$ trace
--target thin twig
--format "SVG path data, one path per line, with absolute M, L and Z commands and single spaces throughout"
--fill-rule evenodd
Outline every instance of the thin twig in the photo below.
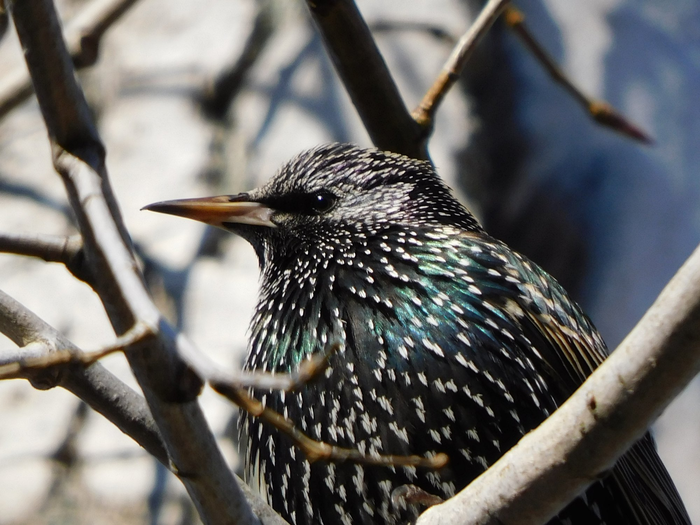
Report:
M 653 140 L 650 135 L 631 122 L 607 102 L 589 98 L 578 89 L 567 77 L 557 64 L 538 42 L 525 24 L 525 17 L 523 13 L 510 5 L 504 12 L 505 23 L 511 28 L 533 55 L 545 69 L 553 80 L 562 85 L 595 121 L 617 132 L 644 143 L 651 144 Z
M 440 104 L 449 90 L 454 85 L 472 54 L 474 49 L 504 9 L 509 0 L 489 0 L 467 32 L 459 40 L 435 81 L 412 114 L 414 119 L 420 126 L 425 134 L 429 134 L 432 130 L 435 115 Z
M 296 427 L 290 419 L 267 407 L 247 393 L 237 381 L 220 381 L 215 378 L 209 378 L 209 382 L 213 389 L 252 415 L 273 426 L 287 436 L 306 456 L 309 461 L 325 460 L 336 462 L 348 461 L 375 466 L 411 466 L 438 469 L 446 465 L 448 461 L 447 455 L 440 453 L 432 457 L 388 455 L 366 455 L 355 449 L 339 447 L 311 439 Z M 329 358 L 341 348 L 341 342 L 334 342 L 329 345 L 327 350 L 304 361 L 296 371 L 290 374 L 247 375 L 253 379 L 257 378 L 254 388 L 273 388 L 277 386 L 286 391 L 295 390 L 309 383 L 325 369 Z
M 87 403 L 96 411 L 104 416 L 123 432 L 131 437 L 148 452 L 167 467 L 169 465 L 168 456 L 157 428 L 144 399 L 103 367 L 98 362 L 88 368 L 78 367 L 63 369 L 52 384 L 39 385 L 40 388 L 59 386 L 71 392 Z M 0 291 L 0 331 L 8 337 L 16 344 L 33 355 L 41 355 L 46 349 L 63 348 L 73 353 L 81 352 L 71 342 L 29 310 L 11 297 Z M 47 374 L 42 371 L 38 371 L 27 378 L 34 384 Z M 14 360 L 22 356 L 21 352 Z M 33 352 L 32 344 L 37 351 Z
M 438 469 L 444 467 L 448 461 L 447 455 L 439 453 L 431 457 L 388 455 L 371 455 L 363 454 L 359 450 L 334 446 L 326 443 L 313 440 L 298 429 L 292 421 L 273 410 L 265 406 L 242 389 L 233 387 L 228 384 L 215 384 L 211 386 L 218 392 L 252 415 L 270 424 L 282 432 L 291 439 L 294 445 L 302 451 L 310 462 L 321 460 L 336 462 L 342 462 L 347 461 L 364 464 L 389 467 L 394 466 L 412 466 L 431 469 Z
M 13 362 L 0 364 L 0 380 L 17 378 L 26 376 L 29 372 L 41 369 L 45 369 L 55 366 L 71 364 L 79 364 L 87 367 L 105 357 L 114 353 L 126 351 L 128 347 L 138 342 L 143 341 L 146 337 L 155 335 L 153 329 L 144 323 L 137 323 L 134 327 L 117 338 L 113 343 L 95 351 L 76 351 L 75 347 L 65 348 L 51 348 L 44 346 L 44 351 L 36 355 L 36 346 L 31 347 L 32 355 L 22 356 Z
M 21 357 L 13 362 L 0 365 L 0 380 L 13 379 L 24 377 L 31 372 L 42 369 L 47 369 L 51 367 L 70 364 L 80 364 L 85 366 L 89 366 L 106 356 L 124 350 L 120 348 L 109 347 L 91 352 L 84 352 L 74 353 L 70 350 L 64 349 L 57 349 L 50 352 L 48 347 L 43 347 L 45 351 L 38 355 L 32 355 L 25 357 Z M 38 349 L 34 346 L 31 348 L 34 352 Z
M 326 369 L 329 357 L 340 349 L 340 343 L 329 345 L 329 349 L 322 353 L 313 355 L 308 359 L 304 360 L 296 370 L 288 374 L 274 374 L 265 372 L 253 371 L 240 372 L 228 376 L 218 373 L 212 376 L 203 376 L 208 382 L 222 386 L 227 385 L 234 388 L 249 388 L 271 390 L 278 390 L 288 392 L 297 390 L 306 385 Z M 198 368 L 198 372 L 204 372 Z

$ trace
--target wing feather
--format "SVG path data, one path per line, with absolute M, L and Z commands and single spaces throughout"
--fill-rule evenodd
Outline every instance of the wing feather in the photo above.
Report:
M 602 339 L 588 318 L 551 276 L 525 258 L 505 247 L 500 258 L 503 268 L 498 269 L 499 273 L 511 276 L 511 281 L 518 281 L 518 292 L 513 298 L 523 312 L 518 319 L 523 333 L 542 356 L 542 360 L 546 365 L 542 373 L 561 388 L 559 404 L 564 402 L 607 357 L 608 351 Z M 640 525 L 689 525 L 690 520 L 682 501 L 666 469 L 656 451 L 653 437 L 648 433 L 621 457 L 603 484 L 623 498 Z M 495 263 L 492 259 L 483 263 L 484 268 Z M 499 243 L 491 239 L 486 240 L 490 243 Z M 475 243 L 474 236 L 470 236 L 470 241 Z M 537 287 L 527 284 L 537 282 Z

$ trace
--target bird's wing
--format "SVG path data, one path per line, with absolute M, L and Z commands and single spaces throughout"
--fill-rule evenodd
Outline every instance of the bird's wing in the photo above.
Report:
M 564 402 L 606 358 L 607 350 L 604 343 L 588 318 L 551 276 L 523 257 L 506 249 L 504 253 L 510 261 L 504 264 L 518 270 L 521 293 L 517 300 L 523 311 L 520 321 L 523 333 L 540 353 L 549 366 L 543 373 L 553 374 L 552 383 L 564 386 Z M 609 477 L 616 483 L 610 490 L 618 490 L 641 525 L 680 524 L 689 524 L 690 520 L 679 495 L 666 469 L 658 455 L 651 435 L 647 434 L 617 462 Z
M 683 525 L 690 525 L 690 520 L 683 503 L 667 471 L 656 451 L 655 444 L 650 434 L 647 434 L 633 446 L 618 462 L 613 469 L 610 477 L 615 480 L 616 484 L 635 515 L 640 525 L 664 525 L 668 524 Z

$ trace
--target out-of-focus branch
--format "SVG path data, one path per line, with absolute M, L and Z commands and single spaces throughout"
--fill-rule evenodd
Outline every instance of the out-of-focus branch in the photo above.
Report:
M 620 456 L 641 437 L 664 409 L 700 371 L 700 249 L 698 247 L 669 283 L 642 319 L 612 354 L 589 378 L 578 391 L 537 429 L 524 437 L 516 446 L 454 498 L 425 512 L 416 525 L 432 525 L 443 523 L 467 525 L 505 523 L 534 525 L 546 522 L 603 473 L 609 470 Z
M 86 368 L 82 356 L 87 355 L 92 357 L 128 346 L 148 334 L 148 326 L 138 326 L 117 339 L 115 343 L 97 352 L 85 354 L 57 331 L 11 297 L 0 291 L 0 331 L 21 347 L 14 355 L 4 351 L 0 354 L 0 363 L 10 363 L 34 358 L 51 360 L 54 353 L 67 353 L 77 357 L 75 366 L 57 366 L 53 363 L 46 363 L 52 368 L 43 370 L 38 369 L 26 370 L 25 376 L 36 388 L 45 389 L 59 386 L 71 392 L 111 422 L 124 433 L 133 439 L 167 468 L 171 468 L 167 452 L 144 398 L 123 383 L 97 362 Z M 286 525 L 286 522 L 244 484 L 240 482 L 246 499 L 264 525 Z
M 426 138 L 408 111 L 365 22 L 352 0 L 307 0 L 307 4 L 337 71 L 374 145 L 379 149 L 401 153 L 414 158 L 428 159 Z
M 43 389 L 60 386 L 73 393 L 105 417 L 167 467 L 169 465 L 168 456 L 154 421 L 144 399 L 114 376 L 98 363 L 87 368 L 82 365 L 44 370 L 33 370 L 25 375 L 35 387 Z M 24 357 L 29 354 L 37 357 L 60 348 L 76 355 L 82 353 L 71 342 L 29 310 L 0 290 L 0 331 L 22 348 L 14 359 Z M 7 356 L 3 356 L 3 362 L 8 363 Z
M 1 42 L 6 33 L 8 26 L 8 15 L 4 0 L 0 0 L 0 40 Z
M 453 45 L 457 42 L 457 38 L 448 32 L 445 28 L 440 25 L 427 22 L 411 20 L 405 21 L 384 20 L 370 23 L 370 28 L 373 33 L 386 32 L 417 32 L 427 34 L 440 41 Z
M 162 317 L 149 297 L 137 268 L 123 223 L 109 184 L 104 163 L 104 151 L 82 91 L 78 86 L 53 5 L 49 0 L 22 0 L 13 4 L 11 11 L 54 149 L 54 164 L 63 180 L 83 238 L 85 255 L 91 267 L 95 288 L 117 333 L 121 334 L 138 322 L 148 324 L 158 336 L 134 345 L 127 358 L 143 391 L 167 449 L 172 467 L 187 489 L 203 521 L 208 524 L 258 523 L 224 460 L 197 401 L 202 382 L 178 357 L 175 332 Z
M 76 68 L 80 69 L 94 65 L 99 57 L 99 46 L 101 39 L 109 28 L 116 22 L 135 4 L 137 0 L 99 0 L 90 4 L 76 19 L 72 25 L 74 29 L 68 31 L 67 41 L 69 45 L 70 55 Z M 32 82 L 25 68 L 19 68 L 10 72 L 0 80 L 0 119 L 31 96 L 33 92 Z M 6 29 L 7 23 L 7 16 L 0 4 L 0 39 L 3 32 L 3 19 Z
M 6 115 L 13 109 L 21 104 L 31 96 L 33 92 L 33 88 L 30 80 L 24 68 L 18 68 L 3 74 L 0 80 L 0 119 Z
M 413 117 L 427 135 L 432 132 L 434 118 L 440 104 L 449 90 L 455 83 L 472 54 L 474 49 L 507 5 L 509 0 L 489 0 L 467 32 L 462 36 L 449 57 L 436 80 L 413 113 Z
M 99 46 L 102 38 L 109 28 L 117 22 L 138 0 L 97 0 L 88 5 L 85 10 L 81 12 L 71 24 L 75 29 L 71 30 L 67 38 L 69 52 L 77 69 L 94 65 L 99 57 Z
M 81 280 L 87 282 L 91 281 L 89 267 L 86 263 L 82 246 L 82 239 L 77 235 L 69 237 L 37 234 L 16 234 L 0 232 L 0 252 L 22 255 L 40 258 L 47 262 L 56 262 L 63 263 L 71 273 Z
M 4 379 L 22 377 L 34 371 L 43 370 L 60 365 L 74 364 L 76 365 L 89 366 L 106 356 L 118 352 L 126 352 L 130 346 L 143 340 L 147 337 L 155 335 L 147 325 L 137 323 L 136 325 L 119 337 L 113 343 L 102 348 L 91 352 L 75 351 L 75 347 L 67 348 L 34 344 L 33 351 L 26 355 L 21 351 L 17 357 L 10 360 L 4 359 L 0 355 L 0 380 Z
M 202 95 L 201 103 L 203 108 L 209 116 L 220 119 L 224 117 L 231 102 L 240 91 L 247 73 L 256 61 L 265 47 L 275 27 L 272 0 L 258 0 L 258 9 L 253 23 L 253 27 L 242 52 L 237 58 L 235 62 L 218 75 L 205 89 Z
M 507 25 L 511 28 L 533 55 L 544 67 L 552 79 L 564 87 L 572 96 L 596 122 L 628 137 L 648 144 L 653 142 L 652 138 L 639 127 L 631 122 L 623 115 L 605 101 L 591 99 L 581 92 L 567 77 L 551 57 L 537 41 L 525 24 L 525 17 L 523 13 L 510 5 L 504 12 L 504 19 Z

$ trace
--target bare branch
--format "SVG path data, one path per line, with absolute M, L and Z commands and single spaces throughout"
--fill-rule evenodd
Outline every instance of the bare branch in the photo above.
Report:
M 95 287 L 117 332 L 122 333 L 139 321 L 158 328 L 158 337 L 136 344 L 127 357 L 146 398 L 167 448 L 173 468 L 185 485 L 203 521 L 208 524 L 241 523 L 258 523 L 220 452 L 197 401 L 202 382 L 177 356 L 175 332 L 161 316 L 149 297 L 137 268 L 117 205 L 108 182 L 104 161 L 104 151 L 82 92 L 77 84 L 53 5 L 49 0 L 24 0 L 13 4 L 11 11 L 54 149 L 54 165 L 62 177 L 82 234 L 86 256 L 92 267 Z
M 106 356 L 118 352 L 124 352 L 132 345 L 154 334 L 151 328 L 142 323 L 137 323 L 134 327 L 118 338 L 115 342 L 98 350 L 89 352 L 80 351 L 76 352 L 75 347 L 69 348 L 57 348 L 42 345 L 42 352 L 35 343 L 23 348 L 31 350 L 30 352 L 23 352 L 18 358 L 0 365 L 0 380 L 13 378 L 24 377 L 31 371 L 46 369 L 50 367 L 69 364 L 79 364 L 83 366 L 89 366 Z
M 589 378 L 578 391 L 538 428 L 523 438 L 516 446 L 454 498 L 425 512 L 416 525 L 431 525 L 439 523 L 470 524 L 516 523 L 523 525 L 545 523 L 603 473 L 611 468 L 615 462 L 647 429 L 673 399 L 700 370 L 700 249 L 698 247 L 669 283 L 639 323 L 611 355 Z
M 239 92 L 247 73 L 256 61 L 265 47 L 275 27 L 272 4 L 271 0 L 258 0 L 258 9 L 253 23 L 253 27 L 242 52 L 234 63 L 223 71 L 205 88 L 201 102 L 203 108 L 211 117 L 220 119 L 224 117 L 232 101 Z
M 315 355 L 301 364 L 297 371 L 291 374 L 274 374 L 251 373 L 226 379 L 222 379 L 220 374 L 207 378 L 213 389 L 254 416 L 272 425 L 290 438 L 294 445 L 298 447 L 311 462 L 321 459 L 329 461 L 340 462 L 348 461 L 377 466 L 412 466 L 437 469 L 443 467 L 448 461 L 446 454 L 438 454 L 432 457 L 385 455 L 371 455 L 363 454 L 359 450 L 334 446 L 310 438 L 296 427 L 292 421 L 264 405 L 258 400 L 249 395 L 242 387 L 242 382 L 248 381 L 250 387 L 277 389 L 289 391 L 302 387 L 314 378 L 326 368 L 328 358 L 341 347 L 341 343 L 336 342 L 329 345 L 329 349 L 321 354 Z
M 76 407 L 66 429 L 65 434 L 62 441 L 51 455 L 51 459 L 66 467 L 74 465 L 78 458 L 77 449 L 80 436 L 86 425 L 88 412 L 88 405 L 82 402 Z M 58 475 L 54 474 L 55 478 L 53 483 L 61 483 L 65 478 L 65 470 Z
M 76 68 L 81 68 L 91 66 L 96 62 L 99 55 L 99 44 L 102 37 L 105 33 L 137 0 L 101 0 L 97 2 L 92 2 L 87 9 L 76 18 L 74 30 L 70 31 L 67 37 L 69 44 L 70 55 Z M 34 91 L 31 80 L 25 68 L 19 68 L 4 76 L 0 86 L 0 119 L 31 96 Z M 2 34 L 3 13 L 7 25 L 7 17 L 0 5 L 0 39 Z
M 257 371 L 238 372 L 234 374 L 226 374 L 219 371 L 218 367 L 207 364 L 204 368 L 195 364 L 191 364 L 203 378 L 213 385 L 217 385 L 222 388 L 229 387 L 238 389 L 245 388 L 281 390 L 289 392 L 299 389 L 315 378 L 326 369 L 329 357 L 341 347 L 340 343 L 330 344 L 328 350 L 322 353 L 312 355 L 301 363 L 297 370 L 289 374 L 275 374 Z
M 53 351 L 48 347 L 34 344 L 23 348 L 24 352 L 20 353 L 19 357 L 0 365 L 0 380 L 21 378 L 27 376 L 30 372 L 38 370 L 45 370 L 51 367 L 69 364 L 80 364 L 87 367 L 105 356 L 124 350 L 122 348 L 108 347 L 97 351 L 74 353 L 66 349 L 57 349 Z
M 295 446 L 301 450 L 310 462 L 321 460 L 340 462 L 348 461 L 352 462 L 378 466 L 412 466 L 425 468 L 438 469 L 444 467 L 449 460 L 443 452 L 430 457 L 387 455 L 371 455 L 363 454 L 359 450 L 334 446 L 311 439 L 297 428 L 292 421 L 271 409 L 264 406 L 261 402 L 247 394 L 245 390 L 234 387 L 228 384 L 212 383 L 212 388 L 254 416 L 272 425 L 291 439 Z
M 476 46 L 498 17 L 503 12 L 505 22 L 523 42 L 528 49 L 543 66 L 554 80 L 563 86 L 596 122 L 636 140 L 651 144 L 652 138 L 606 102 L 591 99 L 582 93 L 566 76 L 528 30 L 524 22 L 524 15 L 514 7 L 508 6 L 509 0 L 489 0 L 467 32 L 460 39 L 436 80 L 413 113 L 413 117 L 423 129 L 426 135 L 431 133 L 434 119 L 440 104 L 447 93 L 456 82 Z
M 60 386 L 73 393 L 88 404 L 134 440 L 162 463 L 168 467 L 168 457 L 157 428 L 143 398 L 97 363 L 87 368 L 81 366 L 50 370 L 51 382 L 45 382 L 47 371 L 41 371 L 28 377 L 34 385 L 43 388 Z M 0 331 L 10 338 L 17 345 L 28 349 L 33 355 L 40 355 L 48 349 L 63 348 L 73 354 L 77 354 L 81 351 L 58 332 L 8 295 L 0 291 Z
M 82 239 L 77 235 L 68 237 L 38 234 L 16 234 L 0 232 L 0 252 L 9 253 L 40 258 L 48 262 L 56 262 L 63 263 L 71 273 L 79 279 L 89 283 L 91 279 L 89 267 L 86 263 L 82 246 Z
M 0 233 L 0 252 L 17 254 L 21 255 L 37 257 L 49 262 L 60 262 L 68 266 L 82 249 L 82 242 L 79 236 L 73 236 L 69 237 L 49 235 Z
M 414 158 L 428 159 L 426 139 L 406 108 L 395 84 L 363 18 L 352 0 L 307 0 L 307 4 L 336 69 L 352 100 L 374 145 L 379 149 L 401 153 Z
M 0 0 L 0 40 L 1 42 L 6 33 L 8 26 L 8 15 L 4 0 Z
M 467 32 L 462 36 L 449 57 L 436 80 L 413 113 L 413 117 L 427 135 L 431 133 L 436 112 L 440 104 L 451 87 L 455 84 L 474 49 L 507 5 L 509 0 L 489 0 Z
M 60 386 L 71 392 L 111 422 L 124 433 L 133 439 L 167 468 L 171 468 L 167 453 L 157 428 L 144 399 L 105 369 L 98 362 L 86 368 L 82 365 L 64 367 L 55 371 L 56 381 L 46 387 Z M 55 348 L 64 348 L 74 356 L 82 352 L 59 333 L 15 300 L 0 291 L 0 331 L 22 347 L 15 357 L 8 357 L 3 351 L 2 362 L 33 356 L 38 357 Z M 287 523 L 244 484 L 240 481 L 245 497 L 264 525 L 282 525 Z M 125 347 L 147 335 L 149 331 L 147 326 L 141 326 L 123 335 L 112 347 Z M 35 370 L 28 379 L 35 385 L 40 379 Z
M 546 70 L 552 79 L 564 87 L 596 122 L 626 136 L 647 144 L 652 143 L 653 139 L 639 127 L 631 122 L 614 108 L 606 102 L 592 99 L 583 94 L 566 76 L 551 57 L 537 41 L 524 23 L 525 17 L 523 13 L 510 5 L 504 12 L 504 20 Z
M 4 74 L 0 80 L 0 119 L 1 119 L 31 96 L 33 92 L 33 88 L 25 68 L 17 68 Z
M 75 67 L 79 69 L 96 64 L 99 54 L 99 46 L 102 38 L 109 28 L 115 24 L 138 0 L 99 0 L 91 2 L 85 10 L 78 15 L 71 25 L 76 28 L 67 37 L 69 51 Z

